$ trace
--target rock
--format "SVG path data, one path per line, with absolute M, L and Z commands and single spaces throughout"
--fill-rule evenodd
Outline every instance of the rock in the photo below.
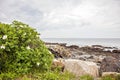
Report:
M 76 75 L 76 76 L 80 76 L 88 74 L 95 77 L 99 76 L 98 71 L 98 67 L 95 63 L 91 62 L 78 60 L 72 59 L 69 59 L 65 60 L 65 70 L 66 70 Z
M 104 56 L 94 56 L 94 59 L 96 63 L 102 63 L 102 60 L 106 57 Z
M 57 59 L 59 60 L 55 59 L 54 59 L 52 63 L 51 71 L 52 70 L 54 70 L 59 67 L 63 73 L 65 65 L 64 64 L 62 59 Z
M 120 50 L 114 50 L 111 52 L 116 53 L 120 53 Z
M 114 72 L 103 72 L 102 75 L 102 77 L 107 76 L 116 77 L 114 76 L 120 75 L 120 73 Z
M 84 51 L 91 52 L 106 53 L 120 53 L 120 49 L 119 51 L 118 48 L 114 47 L 106 47 L 99 45 L 93 45 L 91 46 L 86 46 L 78 48 Z M 113 52 L 113 50 L 114 50 L 114 51 Z
M 103 46 L 102 48 L 100 47 L 99 47 L 91 46 L 93 47 L 87 46 L 83 47 L 80 47 L 81 50 L 89 52 L 103 52 L 104 48 L 103 50 Z
M 45 46 L 47 46 L 47 47 L 51 52 L 52 53 L 54 54 L 55 58 L 67 58 L 71 56 L 71 53 L 69 49 L 68 49 L 64 46 L 62 46 L 66 44 L 50 44 Z
M 78 49 L 79 49 L 79 46 L 75 45 L 69 45 L 71 46 L 67 46 L 67 48 Z
M 101 45 L 92 45 L 92 47 L 104 47 Z
M 101 49 L 105 48 L 101 45 L 92 45 L 91 47 L 94 48 Z
M 77 56 L 79 57 L 79 60 L 83 60 L 86 61 L 94 58 L 92 57 L 94 56 L 86 54 L 84 55 Z
M 116 51 L 117 48 L 115 47 L 104 47 L 104 50 L 103 51 L 107 52 L 114 53 L 114 49 Z
M 59 45 L 66 47 L 67 44 L 65 43 L 60 43 Z
M 56 51 L 52 49 L 48 48 L 50 52 L 54 55 L 55 58 L 63 58 L 63 56 L 61 55 Z
M 80 60 L 87 61 L 94 62 L 97 63 L 100 67 L 100 65 L 102 61 L 105 57 L 106 56 L 100 56 L 85 54 L 87 55 L 79 55 L 78 58 Z M 77 58 L 78 57 L 74 58 L 77 59 Z
M 113 57 L 109 56 L 109 57 L 104 58 L 102 61 L 100 68 L 100 74 L 102 74 L 104 72 L 120 72 L 120 61 L 117 59 Z

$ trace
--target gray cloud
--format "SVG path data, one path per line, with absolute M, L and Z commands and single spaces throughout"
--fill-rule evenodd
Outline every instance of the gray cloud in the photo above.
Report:
M 35 28 L 43 35 L 40 36 L 45 37 L 105 37 L 119 37 L 120 39 L 120 1 L 118 0 L 1 0 L 0 3 L 0 21 L 3 22 L 11 22 L 14 20 L 18 20 L 26 23 L 29 24 Z

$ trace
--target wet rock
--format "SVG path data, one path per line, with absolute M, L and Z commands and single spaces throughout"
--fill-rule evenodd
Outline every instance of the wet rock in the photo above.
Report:
M 67 48 L 75 49 L 79 49 L 79 46 L 75 45 L 69 45 L 71 46 L 67 46 Z
M 120 50 L 114 50 L 111 52 L 116 53 L 120 53 Z
M 117 59 L 113 57 L 109 56 L 109 57 L 104 58 L 102 61 L 100 68 L 100 74 L 102 74 L 104 72 L 120 72 L 120 61 Z
M 61 55 L 59 55 L 61 54 L 56 51 L 52 49 L 48 48 L 50 52 L 54 55 L 55 58 L 63 58 L 63 56 Z
M 62 45 L 64 44 L 50 44 L 52 45 L 48 44 L 50 45 L 46 45 L 49 50 L 50 50 L 53 55 L 54 53 L 55 58 L 67 58 L 71 56 L 71 53 L 69 49 L 68 49 L 64 46 Z
M 85 47 L 81 47 L 80 49 L 84 51 L 91 52 L 103 52 L 103 48 L 97 47 L 93 47 L 87 46 Z
M 99 76 L 98 71 L 98 67 L 95 63 L 86 61 L 79 60 L 73 59 L 68 59 L 66 60 L 65 61 L 65 70 L 66 70 L 76 75 L 77 76 L 81 76 L 87 74 L 91 75 L 95 77 Z
M 104 47 L 101 45 L 92 45 L 92 47 Z

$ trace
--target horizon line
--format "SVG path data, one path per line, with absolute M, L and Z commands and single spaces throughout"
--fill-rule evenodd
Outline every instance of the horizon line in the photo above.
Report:
M 110 38 L 99 37 L 95 38 L 85 38 L 83 37 L 83 39 L 120 39 L 120 38 L 116 37 Z M 39 37 L 43 39 L 48 38 L 55 38 L 53 39 L 57 38 L 55 39 L 62 38 L 62 37 L 61 37 Z M 76 37 L 63 37 L 63 38 L 63 39 L 68 38 L 78 38 Z M 80 40 L 80 37 L 78 37 L 79 38 Z M 81 38 L 81 39 L 82 39 L 82 38 Z

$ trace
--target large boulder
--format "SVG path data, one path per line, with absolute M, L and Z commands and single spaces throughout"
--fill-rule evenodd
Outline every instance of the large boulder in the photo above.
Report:
M 104 72 L 120 72 L 120 61 L 117 59 L 113 57 L 109 56 L 105 58 L 104 58 L 101 64 L 100 69 L 100 73 L 102 74 Z
M 79 60 L 71 59 L 67 59 L 67 61 L 66 59 L 64 63 L 65 65 L 65 70 L 66 70 L 76 75 L 76 76 L 80 76 L 88 74 L 94 77 L 98 77 L 99 76 L 98 71 L 98 67 L 95 63 L 86 61 Z

